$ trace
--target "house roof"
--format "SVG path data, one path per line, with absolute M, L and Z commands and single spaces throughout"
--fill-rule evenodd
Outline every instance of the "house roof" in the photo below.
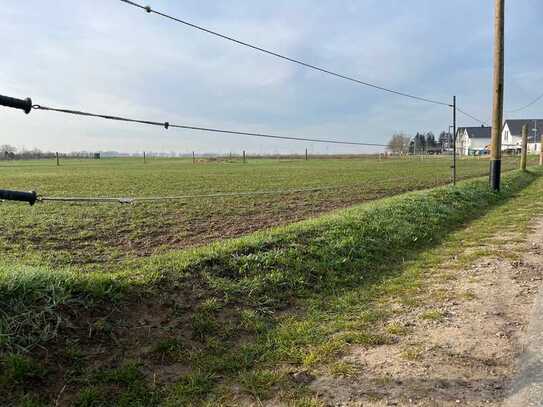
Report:
M 491 127 L 481 126 L 477 126 L 479 127 L 462 127 L 458 128 L 458 133 L 462 133 L 467 130 L 468 135 L 470 138 L 481 139 L 490 139 L 491 137 Z
M 537 128 L 537 141 L 539 141 L 541 133 L 543 135 L 543 119 L 517 119 L 513 120 L 506 120 L 504 124 L 508 125 L 509 130 L 513 136 L 521 136 L 522 128 L 525 123 L 528 127 L 528 139 L 532 142 L 534 132 L 533 131 L 534 128 Z

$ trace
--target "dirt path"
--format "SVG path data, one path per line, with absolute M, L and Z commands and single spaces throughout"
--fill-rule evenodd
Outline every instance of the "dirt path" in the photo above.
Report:
M 356 374 L 341 378 L 327 376 L 319 377 L 311 384 L 311 388 L 327 406 L 499 406 L 523 381 L 515 380 L 517 360 L 523 349 L 525 336 L 533 305 L 543 273 L 543 219 L 540 219 L 525 240 L 512 233 L 496 236 L 490 251 L 510 254 L 503 257 L 494 254 L 460 270 L 447 270 L 447 265 L 442 265 L 442 272 L 427 294 L 431 297 L 447 295 L 447 301 L 436 301 L 439 305 L 401 314 L 393 323 L 406 333 L 393 344 L 370 349 L 353 347 L 343 358 L 344 362 L 354 367 Z M 469 250 L 489 249 L 489 243 L 481 242 L 481 246 Z M 510 260 L 511 254 L 516 255 L 516 260 Z

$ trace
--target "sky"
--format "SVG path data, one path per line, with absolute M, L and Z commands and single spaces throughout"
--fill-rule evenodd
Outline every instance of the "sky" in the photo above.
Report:
M 3 53 L 0 74 L 0 94 L 31 99 L 37 104 L 182 124 L 291 136 L 386 144 L 394 132 L 432 131 L 437 135 L 452 123 L 451 109 L 389 94 L 301 67 L 226 41 L 114 0 L 29 0 L 23 1 L 3 1 L 0 23 Z M 494 12 L 492 0 L 334 0 L 216 1 L 194 0 L 149 0 L 152 8 L 297 59 L 383 86 L 433 99 L 451 101 L 456 94 L 459 107 L 489 123 L 491 111 L 492 53 Z M 28 115 L 20 111 L 0 107 L 0 144 L 62 152 L 115 150 L 125 152 L 198 152 L 301 153 L 307 148 L 314 153 L 356 153 L 377 151 L 373 148 L 272 140 L 136 125 L 35 110 Z M 507 0 L 506 5 L 506 54 L 505 99 L 506 111 L 525 105 L 543 92 L 543 60 L 537 47 L 543 42 L 543 31 L 540 27 L 543 4 L 540 0 Z M 543 101 L 508 118 L 542 118 Z M 472 120 L 459 115 L 458 126 L 480 125 Z

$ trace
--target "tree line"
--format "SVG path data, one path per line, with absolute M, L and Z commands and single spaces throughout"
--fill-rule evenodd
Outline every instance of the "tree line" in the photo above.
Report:
M 36 148 L 29 150 L 23 148 L 19 150 L 15 147 L 7 144 L 0 145 L 0 160 L 12 160 L 35 159 L 51 159 L 56 157 L 57 152 L 43 151 Z M 96 153 L 84 151 L 80 151 L 78 152 L 72 152 L 59 154 L 59 157 L 66 158 L 94 158 Z
M 414 137 L 404 133 L 395 133 L 392 137 L 388 144 L 388 149 L 395 154 L 440 154 L 452 148 L 452 134 L 444 131 L 436 138 L 433 132 L 429 131 L 430 132 L 417 132 Z

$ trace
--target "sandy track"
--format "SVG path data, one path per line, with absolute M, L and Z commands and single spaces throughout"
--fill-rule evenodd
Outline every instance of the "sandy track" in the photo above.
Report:
M 459 271 L 454 269 L 455 279 L 441 279 L 430 287 L 437 293 L 446 290 L 454 299 L 439 303 L 436 307 L 439 319 L 421 319 L 422 309 L 400 315 L 396 322 L 409 328 L 410 333 L 393 344 L 370 349 L 362 347 L 353 348 L 342 359 L 358 367 L 359 373 L 349 378 L 319 377 L 310 386 L 328 406 L 499 406 L 512 393 L 526 388 L 526 379 L 517 379 L 517 361 L 526 346 L 525 336 L 535 298 L 543 273 L 543 218 L 525 240 L 519 241 L 519 235 L 513 234 L 496 236 L 491 251 L 519 254 L 518 259 L 513 261 L 500 256 L 487 257 Z M 472 249 L 488 248 L 488 243 L 482 242 L 481 247 Z M 446 274 L 448 270 L 446 264 L 441 269 Z

